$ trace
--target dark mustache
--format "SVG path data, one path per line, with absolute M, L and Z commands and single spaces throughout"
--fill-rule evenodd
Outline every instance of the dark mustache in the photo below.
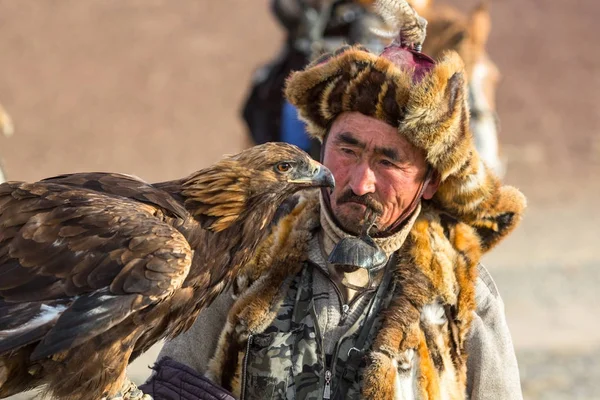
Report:
M 383 213 L 383 207 L 382 203 L 377 200 L 374 195 L 370 193 L 361 196 L 357 195 L 350 189 L 342 194 L 337 201 L 339 205 L 340 204 L 352 202 L 364 205 L 374 213 L 374 214 L 379 215 Z

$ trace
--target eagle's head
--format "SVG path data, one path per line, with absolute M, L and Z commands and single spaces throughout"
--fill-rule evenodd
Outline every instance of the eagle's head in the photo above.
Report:
M 257 230 L 269 223 L 278 207 L 291 195 L 298 191 L 305 189 L 334 186 L 334 178 L 330 171 L 296 146 L 284 143 L 267 143 L 252 147 L 232 156 L 227 157 L 210 167 L 193 174 L 184 181 L 182 194 L 185 198 L 185 206 L 200 222 L 204 228 L 216 231 L 221 231 L 228 228 L 241 219 L 249 217 L 258 223 Z

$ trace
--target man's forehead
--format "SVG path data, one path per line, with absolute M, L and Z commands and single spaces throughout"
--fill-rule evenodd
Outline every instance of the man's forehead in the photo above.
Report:
M 358 112 L 344 112 L 337 117 L 330 128 L 325 141 L 325 148 L 331 143 L 344 143 L 364 147 L 375 150 L 378 153 L 390 158 L 412 159 L 425 157 L 422 151 L 413 145 L 394 127 L 381 120 L 364 115 Z
M 375 153 L 382 155 L 395 160 L 399 160 L 406 152 L 399 143 L 388 143 L 378 144 L 376 143 L 368 137 L 361 137 L 351 132 L 341 131 L 336 134 L 333 140 L 334 142 L 341 143 L 372 151 Z
M 402 151 L 408 151 L 412 149 L 412 145 L 403 137 L 399 134 L 397 130 L 381 121 L 376 121 L 380 124 L 375 124 L 368 122 L 364 122 L 352 125 L 351 121 L 345 121 L 347 122 L 332 126 L 327 142 L 343 142 L 348 144 L 359 145 L 363 147 L 373 147 L 395 149 Z

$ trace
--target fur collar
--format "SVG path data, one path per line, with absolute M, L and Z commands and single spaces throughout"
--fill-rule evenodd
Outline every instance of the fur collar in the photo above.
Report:
M 471 215 L 483 217 L 464 222 L 436 208 L 435 203 L 425 202 L 399 254 L 399 261 L 394 273 L 397 288 L 390 305 L 383 313 L 383 323 L 374 341 L 363 376 L 362 397 L 372 399 L 393 398 L 400 393 L 407 398 L 440 398 L 463 399 L 466 388 L 466 364 L 465 343 L 475 306 L 475 284 L 478 264 L 481 256 L 509 233 L 519 221 L 524 207 L 524 199 L 516 189 L 503 187 L 493 193 L 495 200 L 484 203 L 485 208 Z M 269 326 L 276 314 L 291 277 L 298 273 L 307 257 L 310 239 L 320 224 L 320 208 L 317 194 L 311 194 L 298 201 L 292 211 L 282 218 L 246 270 L 247 274 L 238 284 L 239 298 L 230 313 L 215 355 L 210 366 L 210 377 L 239 394 L 241 365 L 248 335 L 261 332 Z

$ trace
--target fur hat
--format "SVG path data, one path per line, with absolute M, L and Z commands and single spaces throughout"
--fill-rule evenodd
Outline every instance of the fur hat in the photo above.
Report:
M 464 221 L 479 221 L 500 202 L 509 201 L 511 205 L 508 211 L 520 214 L 525 204 L 525 198 L 514 188 L 501 188 L 499 180 L 480 160 L 470 131 L 464 63 L 455 51 L 447 51 L 436 62 L 418 51 L 425 37 L 426 21 L 417 15 L 405 0 L 377 0 L 376 4 L 384 20 L 392 25 L 396 22 L 395 40 L 379 56 L 360 46 L 344 46 L 332 53 L 325 54 L 315 60 L 303 70 L 292 73 L 286 82 L 285 97 L 298 109 L 300 117 L 306 122 L 309 134 L 322 142 L 333 120 L 342 112 L 355 111 L 379 119 L 395 127 L 412 144 L 425 152 L 427 161 L 440 175 L 442 182 L 434 200 L 443 209 L 450 212 Z
M 333 53 L 322 56 L 302 71 L 293 73 L 288 79 L 285 93 L 287 98 L 298 110 L 301 117 L 307 124 L 308 133 L 322 141 L 330 125 L 341 112 L 354 111 L 379 119 L 395 127 L 411 143 L 426 152 L 428 162 L 445 178 L 460 169 L 468 159 L 473 144 L 469 127 L 463 62 L 455 52 L 449 52 L 437 63 L 413 50 L 389 46 L 379 57 L 360 46 L 345 46 Z

